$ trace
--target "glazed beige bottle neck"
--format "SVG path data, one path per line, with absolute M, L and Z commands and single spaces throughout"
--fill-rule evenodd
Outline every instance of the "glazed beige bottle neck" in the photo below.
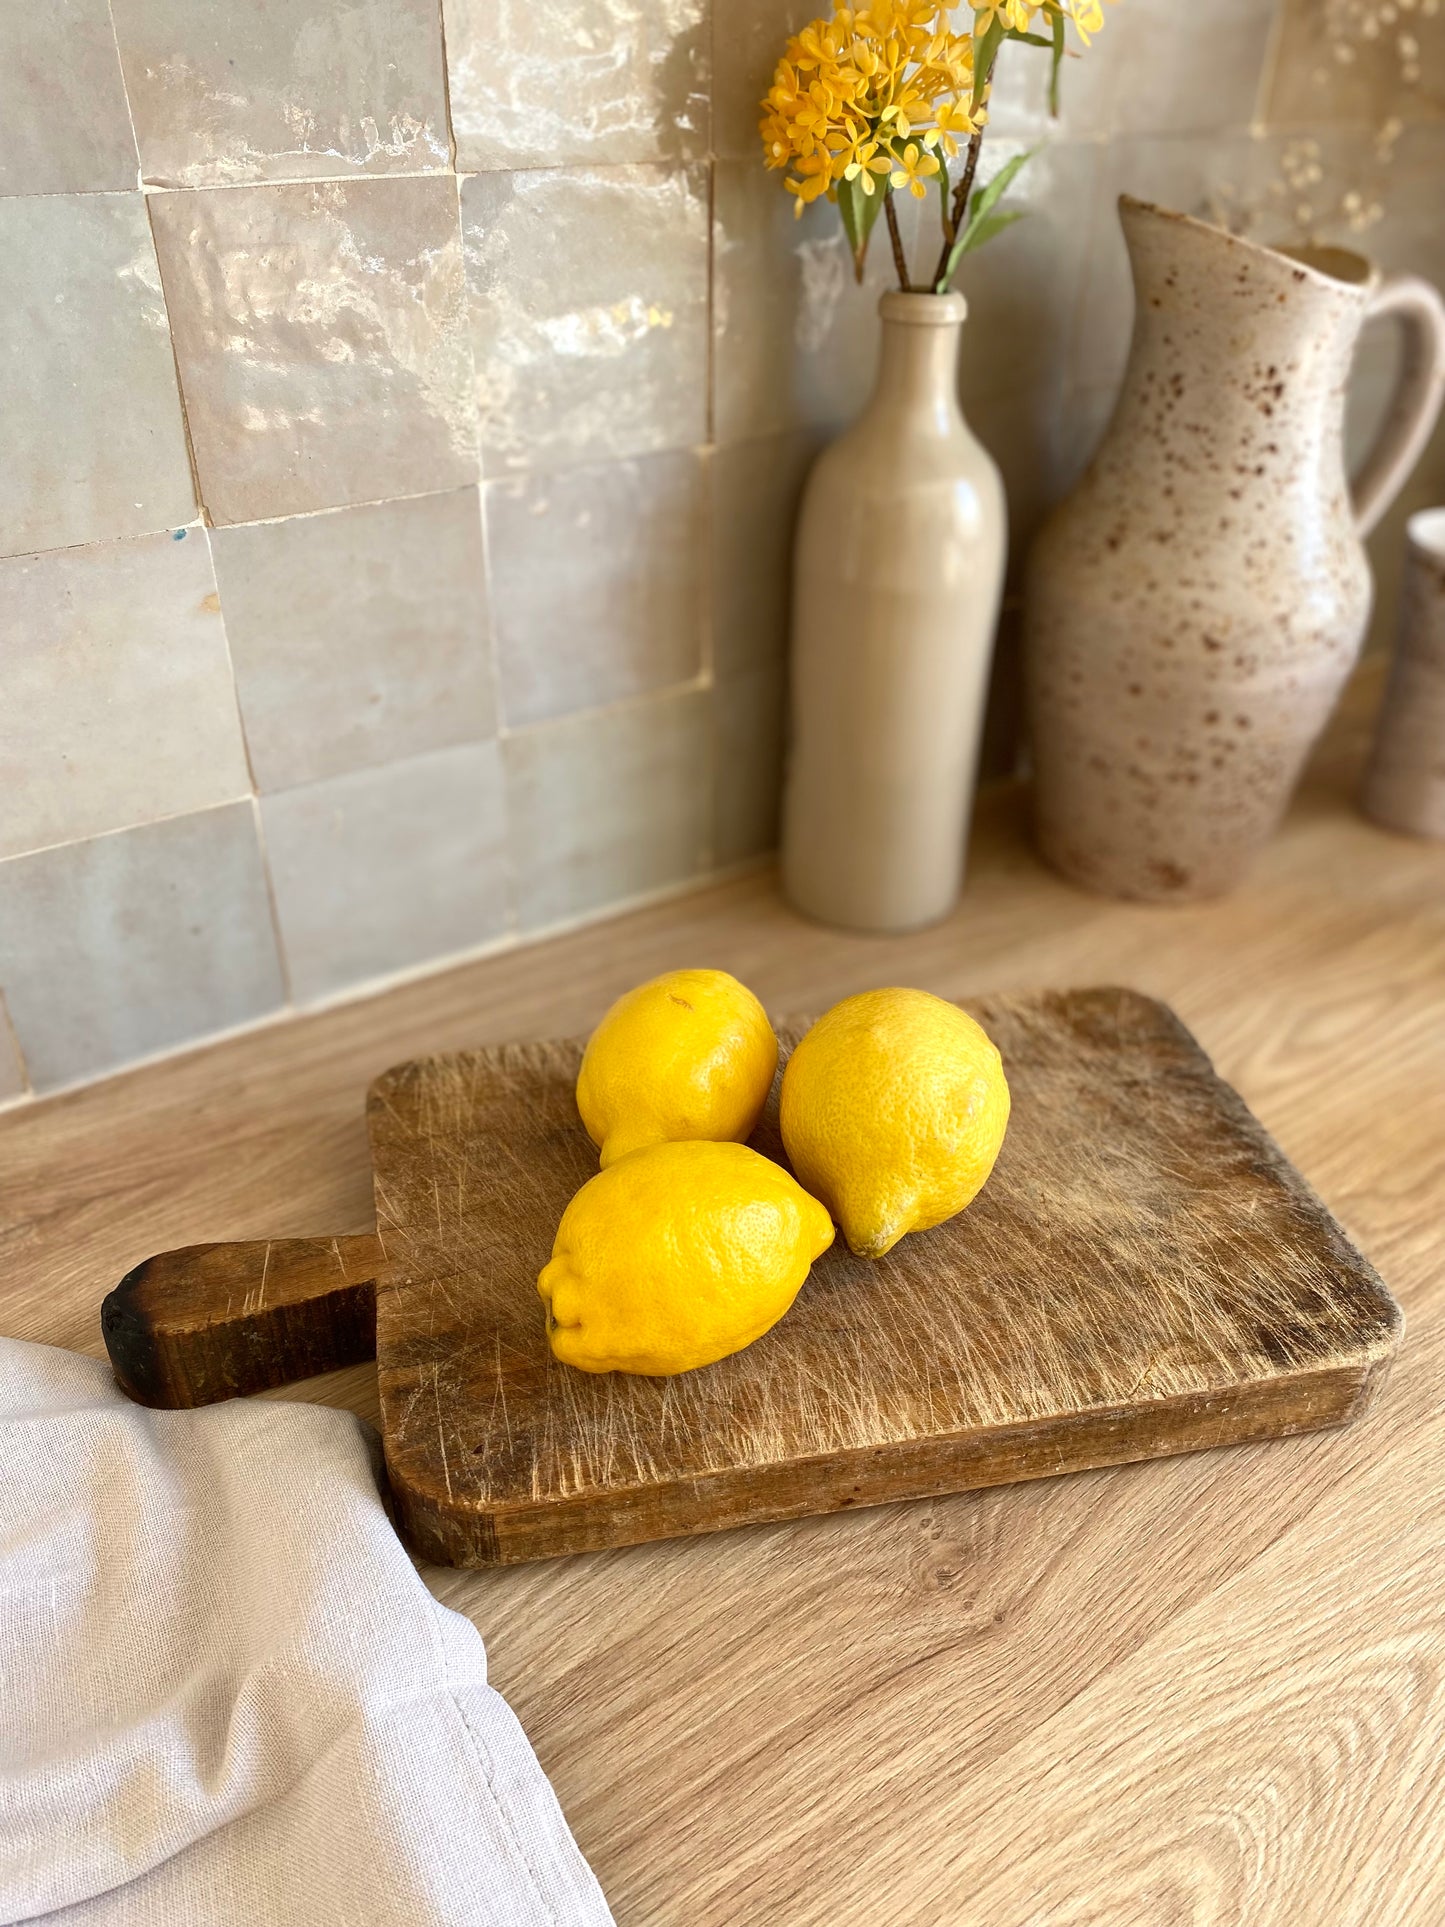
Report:
M 891 434 L 902 430 L 912 439 L 946 439 L 966 429 L 956 392 L 959 334 L 967 309 L 961 296 L 889 293 L 879 302 L 882 324 L 878 372 L 873 393 L 857 427 L 868 431 L 885 426 Z

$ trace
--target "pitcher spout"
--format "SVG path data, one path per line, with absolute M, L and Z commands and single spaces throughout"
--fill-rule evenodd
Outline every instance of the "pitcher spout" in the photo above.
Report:
M 1276 249 L 1158 205 L 1120 195 L 1119 210 L 1136 291 L 1136 329 L 1167 331 L 1172 323 L 1208 321 L 1207 332 L 1195 343 L 1196 351 L 1229 356 L 1250 345 L 1326 337 L 1347 361 L 1378 281 L 1378 271 L 1365 258 L 1342 248 Z

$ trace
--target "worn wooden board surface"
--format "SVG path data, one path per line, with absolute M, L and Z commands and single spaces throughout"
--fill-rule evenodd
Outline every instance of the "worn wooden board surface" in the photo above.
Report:
M 405 1064 L 373 1086 L 368 1108 L 380 1234 L 387 1256 L 376 1305 L 379 1388 L 388 1466 L 402 1523 L 419 1553 L 457 1566 L 503 1563 L 1022 1479 L 1345 1422 L 1360 1408 L 1398 1341 L 1399 1313 L 1383 1286 L 1168 1009 L 1131 991 L 1101 990 L 970 1001 L 1002 1051 L 1015 1101 L 1008 1138 L 991 1182 L 970 1211 L 870 1264 L 837 1245 L 818 1262 L 789 1317 L 737 1357 L 669 1380 L 579 1373 L 551 1359 L 534 1284 L 567 1201 L 597 1167 L 573 1100 L 578 1043 L 516 1045 Z M 754 1144 L 780 1158 L 775 1095 Z

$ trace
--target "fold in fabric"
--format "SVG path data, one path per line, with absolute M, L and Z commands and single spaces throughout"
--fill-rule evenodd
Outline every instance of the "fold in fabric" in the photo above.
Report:
M 379 1498 L 369 1431 L 354 1415 L 308 1405 L 239 1400 L 193 1412 L 157 1413 L 129 1403 L 97 1360 L 0 1338 L 0 1922 L 46 1919 L 72 1927 L 443 1927 L 593 1927 L 611 1916 L 518 1723 L 487 1682 L 484 1646 L 473 1626 L 432 1599 L 392 1529 Z

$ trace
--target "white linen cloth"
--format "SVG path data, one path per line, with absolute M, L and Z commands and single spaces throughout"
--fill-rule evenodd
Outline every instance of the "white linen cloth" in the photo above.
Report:
M 125 1399 L 100 1361 L 0 1338 L 0 1923 L 40 1919 L 82 1927 L 568 1927 L 609 1923 L 609 1911 L 516 1719 L 486 1680 L 484 1644 L 470 1623 L 433 1600 L 396 1537 L 377 1494 L 369 1432 L 353 1415 L 303 1404 L 239 1400 L 193 1412 L 150 1412 Z

